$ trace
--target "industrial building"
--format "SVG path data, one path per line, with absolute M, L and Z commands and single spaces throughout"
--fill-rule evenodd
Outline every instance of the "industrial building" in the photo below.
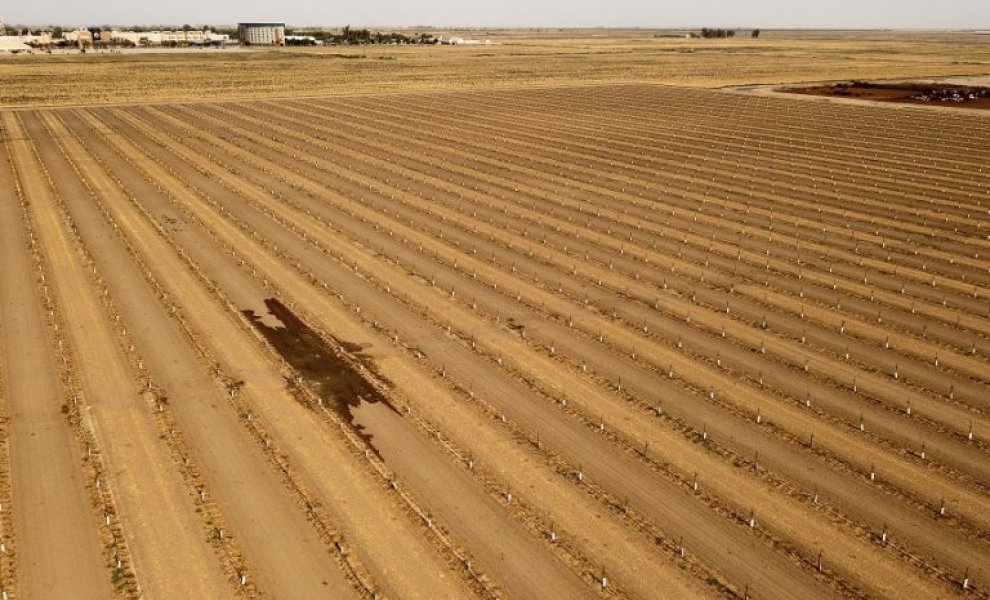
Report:
M 241 44 L 251 45 L 272 46 L 281 46 L 285 45 L 285 23 L 238 23 L 238 38 Z

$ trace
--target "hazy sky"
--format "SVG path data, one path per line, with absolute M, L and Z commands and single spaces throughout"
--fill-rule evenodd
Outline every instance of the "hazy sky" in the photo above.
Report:
M 423 25 L 506 26 L 629 27 L 728 26 L 775 28 L 798 27 L 826 28 L 990 28 L 990 0 L 738 0 L 692 0 L 677 2 L 652 0 L 359 0 L 347 2 L 327 0 L 172 0 L 162 1 L 136 0 L 17 0 L 0 7 L 7 23 L 116 24 L 231 24 L 241 21 L 276 20 L 295 25 L 379 25 L 384 26 Z

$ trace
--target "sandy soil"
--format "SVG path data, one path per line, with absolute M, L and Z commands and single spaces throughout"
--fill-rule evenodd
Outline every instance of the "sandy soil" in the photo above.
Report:
M 523 594 L 527 590 L 560 588 L 562 593 L 580 593 L 581 588 L 577 581 L 572 582 L 573 576 L 562 570 L 552 562 L 544 562 L 548 557 L 534 548 L 532 540 L 528 541 L 515 535 L 516 543 L 506 542 L 505 546 L 514 546 L 521 561 L 502 564 L 493 553 L 485 564 L 497 572 L 508 571 L 499 581 L 501 585 L 514 590 L 514 594 Z M 463 493 L 453 495 L 459 498 L 458 510 L 466 514 L 463 520 L 454 518 L 453 507 L 445 507 L 441 498 L 451 496 L 451 489 L 434 482 L 429 488 L 431 501 L 430 506 L 437 511 L 437 518 L 455 533 L 462 527 L 472 526 L 491 527 L 499 522 L 500 515 L 483 504 L 477 504 L 480 500 L 473 500 L 470 492 L 461 487 Z M 466 544 L 473 554 L 488 554 L 496 551 L 496 546 L 487 544 L 472 549 L 470 540 L 483 539 L 493 539 L 500 535 L 513 535 L 513 530 L 507 520 L 501 527 L 488 530 L 485 535 L 464 536 Z M 416 466 L 429 466 L 430 454 L 412 452 L 419 457 Z M 545 578 L 538 586 L 526 585 L 526 579 L 523 575 Z M 436 472 L 435 476 L 443 473 L 440 463 L 435 463 L 431 470 Z M 214 198 L 223 189 L 206 188 Z M 176 170 L 184 175 L 194 177 L 194 170 Z M 237 238 L 230 238 L 235 245 L 242 246 L 245 242 Z M 424 489 L 414 487 L 414 491 L 423 493 Z M 535 564 L 542 564 L 542 568 L 531 568 Z M 374 435 L 377 426 L 369 429 Z M 417 477 L 416 473 L 410 473 L 409 478 Z M 405 474 L 408 466 L 399 473 Z M 381 427 L 388 427 L 387 420 Z
M 150 407 L 139 394 L 141 384 L 132 374 L 128 359 L 114 338 L 105 309 L 97 299 L 97 289 L 86 277 L 87 267 L 74 247 L 52 197 L 38 198 L 33 203 L 42 237 L 42 248 L 58 268 L 53 269 L 58 300 L 65 309 L 73 347 L 77 350 L 83 388 L 109 468 L 116 474 L 113 488 L 125 529 L 133 535 L 127 542 L 141 577 L 141 590 L 154 597 L 166 597 L 172 594 L 217 598 L 231 595 L 195 518 L 192 502 L 154 424 Z M 56 161 L 59 151 L 40 122 L 27 123 L 26 132 L 44 143 L 37 146 L 39 154 L 48 158 L 47 171 L 53 180 L 70 185 L 74 182 L 73 172 L 67 164 Z M 62 190 L 62 194 L 84 196 L 85 190 L 78 186 Z M 184 548 L 177 560 L 175 547 Z
M 0 203 L 4 233 L 0 238 L 3 249 L 0 293 L 3 325 L 4 395 L 10 420 L 9 436 L 10 480 L 13 488 L 14 532 L 5 532 L 16 551 L 16 592 L 26 597 L 57 597 L 104 598 L 112 596 L 109 569 L 104 565 L 97 525 L 100 517 L 91 506 L 80 466 L 82 460 L 61 408 L 67 400 L 60 386 L 53 345 L 40 301 L 39 283 L 32 265 L 12 166 L 8 161 L 3 168 Z M 31 153 L 12 115 L 4 115 L 3 125 L 8 156 L 20 163 Z M 28 175 L 22 184 L 25 195 L 34 193 L 41 183 Z
M 7 113 L 4 130 L 38 225 L 41 255 L 56 266 L 55 301 L 71 323 L 67 331 L 105 460 L 133 575 L 150 593 L 175 576 L 157 532 L 168 528 L 190 544 L 188 589 L 249 596 L 570 597 L 946 598 L 986 596 L 990 547 L 990 405 L 987 401 L 990 195 L 985 172 L 990 128 L 978 115 L 637 84 L 67 109 Z M 0 304 L 5 346 L 24 317 L 47 330 L 36 298 L 8 291 Z M 3 242 L 17 258 L 1 265 L 25 289 L 37 290 L 24 231 Z M 3 400 L 11 413 L 11 462 L 30 460 L 17 451 L 17 359 L 6 351 Z M 16 560 L 21 584 L 25 514 L 13 467 Z M 104 533 L 81 488 L 77 535 Z M 105 584 L 112 574 L 97 546 L 82 572 Z M 83 473 L 62 416 L 67 482 Z M 37 367 L 50 369 L 52 397 L 61 393 L 45 345 L 35 340 Z M 105 281 L 109 305 L 102 305 L 95 281 Z M 137 395 L 146 377 L 154 392 Z
M 118 242 L 102 246 L 108 253 L 96 255 L 103 263 L 109 286 L 120 299 L 121 311 L 146 353 L 149 370 L 167 393 L 169 403 L 176 414 L 177 421 L 204 473 L 209 496 L 215 496 L 222 515 L 229 525 L 222 544 L 236 543 L 243 553 L 250 579 L 272 595 L 290 597 L 312 597 L 326 593 L 327 589 L 346 596 L 351 588 L 314 531 L 307 523 L 304 512 L 285 492 L 279 477 L 241 423 L 241 418 L 231 407 L 196 350 L 170 318 L 167 311 L 124 252 L 124 246 Z M 97 193 L 117 206 L 125 206 L 130 202 L 96 163 L 75 162 Z M 76 215 L 78 224 L 106 232 L 106 224 L 90 204 L 90 211 Z M 66 136 L 68 154 L 78 162 L 83 146 Z M 158 263 L 159 268 L 185 269 L 174 255 L 171 263 Z M 131 227 L 137 215 L 124 213 L 115 217 Z M 147 235 L 137 239 L 144 244 L 155 243 L 155 237 Z M 214 525 L 211 537 L 219 537 L 215 530 L 223 527 Z

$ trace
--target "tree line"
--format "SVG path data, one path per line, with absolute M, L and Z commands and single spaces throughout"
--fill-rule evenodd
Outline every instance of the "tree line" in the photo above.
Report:
M 407 35 L 396 32 L 373 32 L 366 28 L 353 28 L 346 26 L 341 29 L 340 33 L 324 30 L 286 30 L 286 35 L 305 35 L 310 36 L 329 45 L 364 45 L 387 44 L 434 44 L 439 41 L 430 34 L 418 33 Z
M 700 37 L 708 39 L 711 38 L 731 38 L 736 37 L 737 31 L 732 29 L 710 28 L 703 28 L 701 31 Z M 751 37 L 756 38 L 760 37 L 761 29 L 753 29 L 751 32 Z

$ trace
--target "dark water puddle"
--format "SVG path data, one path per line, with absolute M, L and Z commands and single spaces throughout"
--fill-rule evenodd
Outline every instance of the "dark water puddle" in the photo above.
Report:
M 383 403 L 394 410 L 394 406 L 363 376 L 361 368 L 376 375 L 376 379 L 382 380 L 375 372 L 369 358 L 361 354 L 362 348 L 358 345 L 334 339 L 334 343 L 343 348 L 351 361 L 344 360 L 335 349 L 297 317 L 293 312 L 276 299 L 271 298 L 264 300 L 269 313 L 281 322 L 283 326 L 269 326 L 252 309 L 243 311 L 256 329 L 264 336 L 303 379 L 303 383 L 323 400 L 324 404 L 332 409 L 342 418 L 353 425 L 365 439 L 370 441 L 370 437 L 354 420 L 354 410 L 363 403 Z

